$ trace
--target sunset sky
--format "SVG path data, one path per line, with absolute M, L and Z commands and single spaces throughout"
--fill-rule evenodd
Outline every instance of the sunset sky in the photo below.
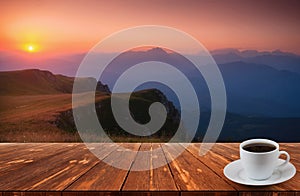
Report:
M 0 1 L 0 8 L 1 13 L 0 22 L 0 51 L 17 51 L 38 52 L 47 54 L 56 53 L 76 53 L 85 52 L 108 35 L 122 29 L 140 25 L 165 25 L 183 30 L 196 38 L 210 50 L 221 48 L 232 48 L 266 50 L 281 50 L 300 54 L 300 27 L 299 23 L 300 15 L 300 1 L 295 0 L 291 1 L 273 1 L 259 0 L 239 1 L 229 0 L 223 1 L 209 0 L 205 1 L 197 0 L 193 1 L 189 0 L 175 1 L 167 0 L 131 1 L 125 0 L 103 1 L 71 1 L 66 0 L 60 1 L 45 1 L 37 0 L 13 1 Z

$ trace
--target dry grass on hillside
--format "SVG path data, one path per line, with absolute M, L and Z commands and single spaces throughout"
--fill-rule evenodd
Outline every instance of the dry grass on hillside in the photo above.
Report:
M 41 95 L 7 96 L 0 96 L 0 142 L 80 142 L 81 140 L 77 133 L 72 133 L 61 130 L 53 123 L 56 117 L 60 112 L 72 109 L 72 94 L 57 94 L 55 95 Z M 83 93 L 78 96 L 82 96 L 82 105 L 86 102 L 85 98 L 87 93 Z M 99 95 L 96 99 L 97 102 L 106 97 L 105 95 Z

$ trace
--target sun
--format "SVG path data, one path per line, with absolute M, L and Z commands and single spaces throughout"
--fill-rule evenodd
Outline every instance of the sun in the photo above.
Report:
M 28 45 L 28 51 L 33 51 L 34 49 L 34 47 L 30 45 L 29 47 Z
M 27 47 L 27 51 L 30 52 L 34 52 L 35 51 L 35 47 L 32 45 L 28 45 Z
M 39 48 L 37 44 L 30 43 L 26 43 L 28 44 L 24 44 L 22 47 L 22 50 L 29 53 L 35 53 L 39 51 Z

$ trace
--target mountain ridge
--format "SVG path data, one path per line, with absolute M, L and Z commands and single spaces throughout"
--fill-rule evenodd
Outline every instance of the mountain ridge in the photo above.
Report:
M 8 71 L 0 72 L 0 83 L 2 84 L 0 87 L 0 94 L 5 95 L 22 95 L 43 94 L 47 94 L 72 93 L 73 87 L 74 77 L 70 77 L 59 74 L 54 74 L 47 70 L 31 69 L 26 70 Z M 92 91 L 92 87 L 96 85 L 96 90 L 101 92 L 110 93 L 108 86 L 101 83 L 102 82 L 98 82 L 95 78 L 88 77 L 86 78 L 80 78 L 81 85 L 84 85 L 83 92 Z
M 265 117 L 300 117 L 300 104 L 298 100 L 300 99 L 300 74 L 291 70 L 283 69 L 277 69 L 270 65 L 257 62 L 246 62 L 242 60 L 237 60 L 221 64 L 217 63 L 222 75 L 227 93 L 228 103 L 228 111 L 244 115 L 253 115 Z M 155 61 L 161 61 L 170 64 L 182 72 L 190 81 L 194 87 L 200 101 L 202 101 L 201 108 L 206 108 L 211 105 L 209 90 L 203 77 L 199 70 L 189 61 L 186 58 L 175 53 L 168 53 L 155 50 L 155 53 L 146 51 L 128 52 L 121 54 L 112 61 L 101 77 L 101 80 L 113 88 L 115 82 L 124 71 L 130 68 L 134 65 L 144 61 L 150 61 L 155 64 Z M 164 92 L 171 101 L 179 108 L 178 98 L 171 92 L 167 92 L 168 87 L 159 87 L 159 85 L 151 83 L 151 85 L 145 84 L 138 87 L 139 91 L 143 88 L 148 88 L 152 85 Z M 211 65 L 202 65 L 206 67 Z
M 252 63 L 259 64 L 268 65 L 278 70 L 285 70 L 293 72 L 300 74 L 300 56 L 296 54 L 287 52 L 283 52 L 279 50 L 275 50 L 270 52 L 266 51 L 258 52 L 260 51 L 254 50 L 249 50 L 227 49 L 229 50 L 223 49 L 225 50 L 220 50 L 212 51 L 211 53 L 217 64 L 223 64 L 227 63 L 240 61 L 248 63 Z

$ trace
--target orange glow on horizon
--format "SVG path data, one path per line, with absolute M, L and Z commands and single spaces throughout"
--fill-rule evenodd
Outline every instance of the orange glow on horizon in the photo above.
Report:
M 0 23 L 0 50 L 16 50 L 51 54 L 64 53 L 77 53 L 86 52 L 99 42 L 111 34 L 126 28 L 142 25 L 162 25 L 179 29 L 193 36 L 209 50 L 221 48 L 236 48 L 262 50 L 270 51 L 278 49 L 289 52 L 300 53 L 299 39 L 300 29 L 299 21 L 300 13 L 298 9 L 300 3 L 296 0 L 287 1 L 277 0 L 271 4 L 267 0 L 257 1 L 245 1 L 241 2 L 234 0 L 222 1 L 180 0 L 175 3 L 170 0 L 164 0 L 142 1 L 134 0 L 127 2 L 120 0 L 111 1 L 97 0 L 92 0 L 88 3 L 80 0 L 75 2 L 65 1 L 41 1 L 29 0 L 27 1 L 0 1 L 1 12 Z M 29 43 L 33 44 L 31 49 L 27 48 Z

